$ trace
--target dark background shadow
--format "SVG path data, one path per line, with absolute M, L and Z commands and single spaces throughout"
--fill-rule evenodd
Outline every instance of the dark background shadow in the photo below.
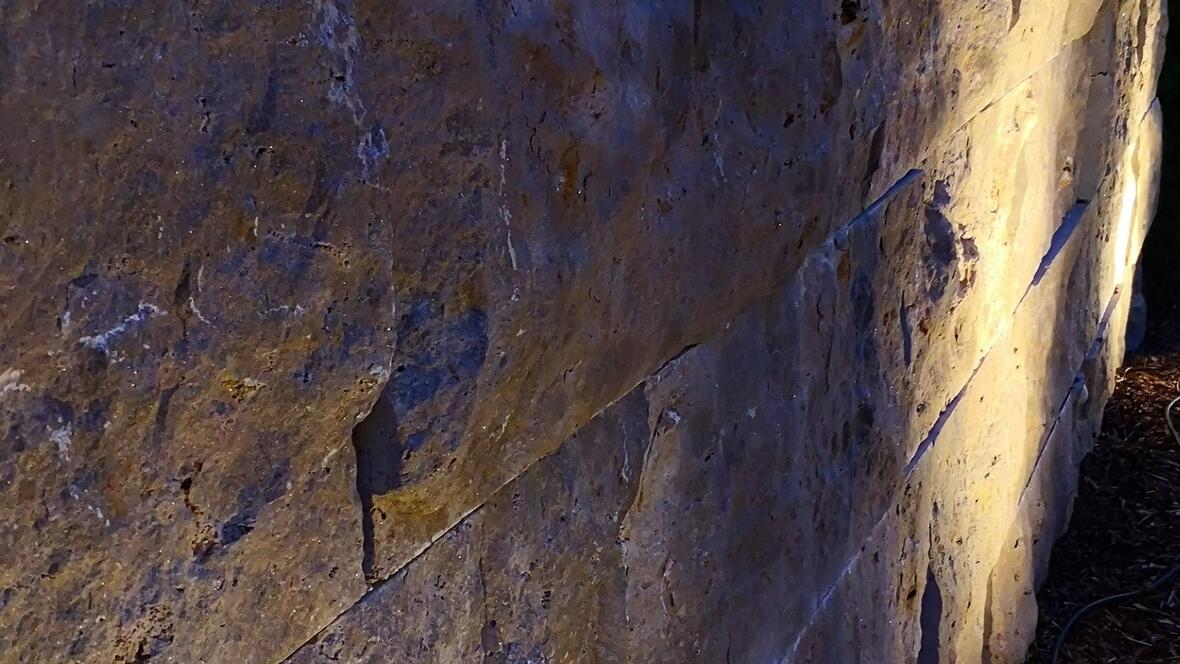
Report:
M 1161 350 L 1161 343 L 1176 348 L 1179 335 L 1177 331 L 1180 313 L 1180 224 L 1177 220 L 1180 215 L 1180 150 L 1180 15 L 1180 2 L 1171 2 L 1172 24 L 1166 39 L 1167 51 L 1158 85 L 1158 93 L 1164 117 L 1161 180 L 1157 212 L 1145 242 L 1141 261 L 1144 292 L 1148 306 L 1148 333 L 1145 350 Z

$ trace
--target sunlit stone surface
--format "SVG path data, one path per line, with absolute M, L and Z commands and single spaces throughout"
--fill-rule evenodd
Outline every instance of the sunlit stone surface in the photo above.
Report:
M 1066 521 L 1079 461 L 1094 435 L 1121 351 L 1134 265 L 1155 201 L 1161 120 L 1153 101 L 1164 23 L 1158 0 L 1027 2 L 640 3 L 317 2 L 157 6 L 102 3 L 68 16 L 41 3 L 5 4 L 0 173 L 5 190 L 0 229 L 0 660 L 50 662 L 1020 662 L 1036 621 L 1033 588 Z

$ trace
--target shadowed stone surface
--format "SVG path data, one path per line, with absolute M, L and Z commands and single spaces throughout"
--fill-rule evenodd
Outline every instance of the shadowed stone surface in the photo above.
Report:
M 1075 471 L 1119 361 L 1132 268 L 1154 204 L 1159 112 L 1151 110 L 1163 20 L 1154 0 L 999 3 L 845 1 L 785 7 L 761 3 L 388 3 L 318 0 L 306 3 L 94 4 L 68 17 L 39 2 L 0 7 L 0 120 L 0 186 L 0 554 L 0 648 L 13 661 L 518 662 L 1020 661 L 1036 615 L 1025 594 L 1064 523 Z

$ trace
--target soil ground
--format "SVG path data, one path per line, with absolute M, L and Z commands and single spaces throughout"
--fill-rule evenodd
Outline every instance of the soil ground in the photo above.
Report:
M 1102 431 L 1091 454 L 1081 463 L 1081 479 L 1068 532 L 1055 544 L 1048 578 L 1038 594 L 1040 613 L 1037 638 L 1028 662 L 1049 662 L 1049 652 L 1062 626 L 1078 608 L 1096 599 L 1143 586 L 1180 560 L 1180 447 L 1167 430 L 1163 409 L 1180 391 L 1180 319 L 1174 306 L 1168 311 L 1157 311 L 1149 326 L 1148 337 L 1140 353 L 1129 358 L 1105 411 Z M 1180 580 L 1149 596 L 1090 614 L 1071 631 L 1060 661 L 1073 663 L 1180 662 Z M 1174 411 L 1174 418 L 1180 421 L 1180 404 Z

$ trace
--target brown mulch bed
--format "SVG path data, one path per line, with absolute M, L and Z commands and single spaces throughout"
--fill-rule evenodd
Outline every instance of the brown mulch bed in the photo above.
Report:
M 1180 318 L 1175 310 L 1165 312 L 1150 323 L 1147 341 L 1139 355 L 1129 358 L 1105 411 L 1102 431 L 1091 454 L 1081 463 L 1081 479 L 1069 530 L 1054 546 L 1049 577 L 1038 593 L 1040 612 L 1037 636 L 1027 662 L 1049 662 L 1050 650 L 1061 629 L 1077 609 L 1102 597 L 1139 588 L 1160 576 L 1180 558 L 1180 448 L 1165 427 L 1164 407 L 1180 393 Z M 1180 581 L 1175 581 L 1153 594 L 1091 613 L 1072 629 L 1060 657 L 1060 663 L 1180 662 Z M 1180 403 L 1172 412 L 1180 427 Z

